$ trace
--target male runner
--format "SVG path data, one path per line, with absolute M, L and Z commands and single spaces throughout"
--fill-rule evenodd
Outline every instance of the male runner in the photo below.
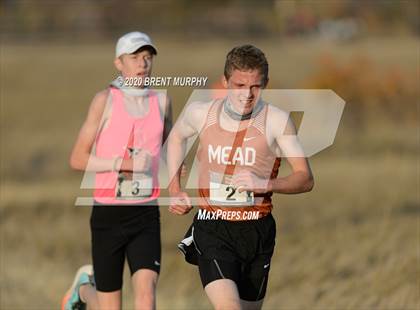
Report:
M 72 152 L 70 162 L 73 169 L 96 172 L 94 195 L 94 204 L 90 221 L 91 233 L 93 266 L 84 266 L 79 269 L 72 286 L 63 299 L 62 306 L 65 310 L 82 308 L 99 309 L 120 309 L 124 262 L 126 256 L 131 270 L 135 309 L 155 309 L 155 289 L 160 269 L 161 247 L 159 210 L 157 204 L 159 189 L 157 177 L 161 147 L 172 127 L 172 114 L 170 102 L 166 96 L 143 87 L 139 78 L 150 77 L 154 56 L 158 52 L 147 35 L 140 32 L 131 32 L 121 37 L 116 44 L 115 66 L 121 75 L 106 89 L 98 93 L 93 100 Z M 128 80 L 132 85 L 123 84 Z M 94 269 L 94 282 L 92 275 Z
M 170 176 L 175 175 L 170 184 L 170 192 L 172 199 L 170 211 L 176 214 L 186 214 L 192 209 L 191 201 L 187 194 L 182 191 L 179 180 L 179 168 L 184 156 L 186 140 L 199 133 L 199 146 L 197 154 L 199 162 L 199 211 L 183 242 L 180 246 L 186 256 L 187 261 L 198 265 L 201 280 L 207 296 L 215 309 L 260 309 L 265 295 L 270 264 L 275 242 L 275 222 L 271 214 L 272 205 L 271 196 L 273 192 L 287 194 L 309 192 L 314 184 L 311 170 L 295 135 L 296 131 L 287 113 L 276 107 L 263 101 L 260 96 L 268 81 L 268 63 L 262 51 L 251 45 L 237 46 L 229 52 L 226 59 L 223 82 L 228 91 L 228 95 L 222 99 L 209 102 L 195 102 L 188 106 L 175 125 L 170 135 L 168 145 L 168 164 Z M 280 162 L 280 157 L 286 157 L 293 170 L 288 177 L 276 178 Z M 194 246 L 191 254 L 191 247 L 187 247 L 192 241 Z

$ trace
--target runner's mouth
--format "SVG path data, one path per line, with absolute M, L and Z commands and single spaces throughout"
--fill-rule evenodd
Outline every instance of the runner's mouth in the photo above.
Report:
M 240 102 L 243 106 L 245 108 L 249 108 L 251 107 L 253 103 L 253 99 L 249 100 L 240 100 Z

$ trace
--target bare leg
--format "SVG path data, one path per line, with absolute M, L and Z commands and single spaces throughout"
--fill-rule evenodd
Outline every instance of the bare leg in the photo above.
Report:
M 240 310 L 241 306 L 240 299 L 237 287 L 234 281 L 227 279 L 220 279 L 211 282 L 205 286 L 205 291 L 209 299 L 213 306 L 217 310 Z
M 121 295 L 121 290 L 116 291 L 112 292 L 103 292 L 97 291 L 92 285 L 88 284 L 86 285 L 82 285 L 79 290 L 81 300 L 86 303 L 87 309 L 92 310 L 103 310 L 101 309 L 117 310 L 121 309 L 122 300 Z
M 133 274 L 132 279 L 134 294 L 134 304 L 136 310 L 152 310 L 156 309 L 156 287 L 158 278 L 158 274 L 154 271 L 149 269 L 140 269 Z

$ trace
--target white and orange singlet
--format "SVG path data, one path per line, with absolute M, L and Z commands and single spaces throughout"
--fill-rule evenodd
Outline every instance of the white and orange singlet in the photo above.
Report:
M 257 214 L 259 219 L 270 213 L 272 209 L 271 192 L 260 194 L 246 191 L 240 192 L 229 183 L 233 174 L 241 170 L 248 170 L 260 178 L 267 180 L 276 178 L 281 161 L 268 145 L 265 132 L 268 104 L 262 103 L 263 107 L 255 116 L 250 119 L 246 128 L 235 132 L 227 130 L 221 127 L 219 120 L 220 113 L 223 108 L 223 100 L 216 100 L 210 107 L 206 121 L 200 134 L 200 142 L 197 155 L 199 163 L 199 185 L 200 209 L 215 213 L 219 210 L 235 213 L 235 216 L 226 218 L 233 221 L 246 220 L 244 214 L 252 211 Z

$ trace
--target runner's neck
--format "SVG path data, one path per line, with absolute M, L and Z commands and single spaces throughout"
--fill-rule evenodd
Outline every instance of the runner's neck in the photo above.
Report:
M 124 78 L 123 76 L 119 76 L 111 82 L 110 85 L 121 90 L 124 94 L 126 94 L 130 96 L 145 97 L 149 95 L 149 91 L 151 91 L 147 88 L 142 88 L 126 86 L 124 84 Z
M 223 103 L 223 109 L 226 114 L 232 119 L 238 121 L 248 120 L 258 115 L 258 113 L 262 110 L 263 106 L 262 102 L 259 100 L 250 113 L 245 114 L 241 114 L 235 111 L 232 106 L 228 99 L 226 98 Z

